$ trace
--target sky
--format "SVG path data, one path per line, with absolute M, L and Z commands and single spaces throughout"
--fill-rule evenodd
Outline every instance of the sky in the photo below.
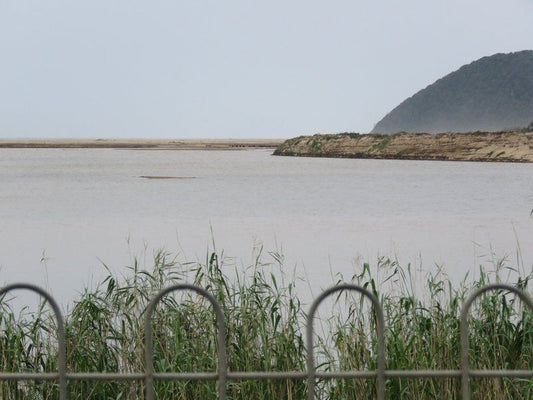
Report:
M 0 0 L 0 139 L 17 138 L 287 138 L 314 133 L 369 132 L 377 122 L 403 100 L 461 66 L 487 55 L 533 49 L 533 0 L 373 0 L 321 1 L 143 0 Z

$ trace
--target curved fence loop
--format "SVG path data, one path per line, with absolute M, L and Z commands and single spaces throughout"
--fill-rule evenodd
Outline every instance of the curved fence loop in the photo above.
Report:
M 226 326 L 224 316 L 220 305 L 213 295 L 201 288 L 197 286 L 189 284 L 176 284 L 160 291 L 152 300 L 149 304 L 146 312 L 145 325 L 145 359 L 146 367 L 145 379 L 147 400 L 151 400 L 155 399 L 154 380 L 153 351 L 153 335 L 151 320 L 155 308 L 162 298 L 171 292 L 188 290 L 193 291 L 205 298 L 207 298 L 215 310 L 218 328 L 217 336 L 218 344 L 218 357 L 217 364 L 218 386 L 219 400 L 226 400 L 227 362 L 226 346 L 225 342 L 226 332 Z
M 463 400 L 470 400 L 470 377 L 499 378 L 503 377 L 533 379 L 533 370 L 476 370 L 470 369 L 468 334 L 468 315 L 474 300 L 486 292 L 493 290 L 501 290 L 515 294 L 533 312 L 533 300 L 520 290 L 508 284 L 492 284 L 479 289 L 470 295 L 464 304 L 460 315 L 461 357 L 461 369 L 445 370 L 385 370 L 385 326 L 383 310 L 377 298 L 369 291 L 359 286 L 351 284 L 343 284 L 332 287 L 322 293 L 311 305 L 306 323 L 307 371 L 268 372 L 264 371 L 240 372 L 228 372 L 226 341 L 226 322 L 220 305 L 212 295 L 202 288 L 188 284 L 180 284 L 169 287 L 157 293 L 148 306 L 144 323 L 146 364 L 144 372 L 127 373 L 123 372 L 110 373 L 104 372 L 66 372 L 66 344 L 64 320 L 56 302 L 46 291 L 32 284 L 19 283 L 6 286 L 0 289 L 0 298 L 12 290 L 23 289 L 32 291 L 43 297 L 53 310 L 57 324 L 58 372 L 0 372 L 0 384 L 4 381 L 49 381 L 58 382 L 59 400 L 67 400 L 67 381 L 144 381 L 146 388 L 146 399 L 151 400 L 155 398 L 154 380 L 173 381 L 210 381 L 217 380 L 217 392 L 220 400 L 227 400 L 227 381 L 266 380 L 301 380 L 306 382 L 309 400 L 315 400 L 316 378 L 335 379 L 365 379 L 376 380 L 376 399 L 384 400 L 385 392 L 385 377 L 390 379 L 461 378 L 461 391 Z M 176 372 L 172 373 L 154 372 L 153 355 L 153 340 L 152 317 L 156 307 L 163 297 L 172 292 L 182 290 L 192 291 L 209 300 L 215 311 L 218 329 L 217 336 L 218 345 L 217 372 Z M 314 359 L 313 336 L 313 322 L 319 305 L 330 295 L 345 290 L 354 291 L 371 300 L 376 314 L 377 348 L 377 370 L 324 372 L 316 370 Z
M 517 295 L 529 308 L 533 313 L 533 302 L 531 298 L 517 288 L 507 284 L 490 284 L 479 289 L 470 295 L 464 304 L 461 311 L 460 320 L 461 358 L 461 376 L 462 398 L 464 400 L 470 400 L 470 377 L 472 373 L 468 352 L 469 345 L 468 334 L 468 317 L 470 309 L 474 301 L 483 294 L 489 291 L 498 290 L 503 290 L 511 292 Z
M 51 295 L 43 289 L 36 285 L 23 283 L 16 283 L 14 284 L 8 285 L 0 289 L 0 297 L 1 297 L 11 291 L 20 289 L 35 292 L 45 299 L 52 309 L 57 323 L 57 330 L 56 330 L 58 350 L 58 376 L 57 378 L 59 382 L 59 400 L 67 400 L 67 392 L 66 387 L 67 383 L 66 372 L 66 346 L 64 322 L 63 319 L 62 314 L 58 305 Z
M 371 292 L 364 288 L 353 284 L 339 284 L 328 289 L 323 292 L 315 299 L 310 308 L 307 320 L 306 329 L 307 353 L 307 377 L 308 399 L 315 400 L 315 392 L 316 370 L 314 363 L 313 334 L 313 321 L 318 307 L 325 298 L 336 292 L 348 290 L 349 291 L 355 291 L 370 299 L 376 312 L 378 344 L 377 353 L 378 358 L 377 363 L 376 388 L 377 396 L 377 400 L 384 400 L 385 396 L 385 348 L 384 331 L 385 325 L 383 311 L 378 299 Z

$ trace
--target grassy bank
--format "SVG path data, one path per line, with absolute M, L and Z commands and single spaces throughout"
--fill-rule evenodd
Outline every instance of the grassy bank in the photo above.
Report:
M 274 155 L 287 156 L 345 158 L 417 160 L 466 161 L 499 162 L 533 162 L 533 133 L 521 131 L 503 132 L 442 133 L 437 134 L 400 132 L 395 134 L 358 134 L 352 133 L 330 134 L 316 134 L 312 136 L 302 136 L 286 140 L 275 150 Z
M 143 322 L 147 303 L 161 289 L 174 283 L 193 282 L 213 294 L 222 306 L 228 327 L 227 342 L 229 369 L 233 371 L 305 371 L 305 312 L 309 307 L 301 304 L 295 293 L 295 282 L 271 272 L 279 269 L 274 256 L 273 264 L 265 264 L 259 256 L 255 264 L 230 279 L 223 272 L 233 269 L 215 252 L 202 263 L 181 263 L 166 252 L 158 252 L 150 269 L 141 268 L 136 260 L 125 276 L 119 277 L 111 273 L 96 287 L 85 290 L 66 312 L 67 368 L 73 372 L 138 372 L 144 370 L 144 345 Z M 385 312 L 387 369 L 456 369 L 460 368 L 459 315 L 462 304 L 470 291 L 497 279 L 507 266 L 499 265 L 490 274 L 482 269 L 478 280 L 455 287 L 444 278 L 428 275 L 422 296 L 415 295 L 414 280 L 409 267 L 402 268 L 391 260 L 380 260 L 375 266 L 365 265 L 349 280 L 371 290 L 379 299 Z M 215 321 L 210 305 L 195 295 L 190 293 L 179 297 L 166 296 L 153 317 L 154 341 L 154 364 L 156 372 L 215 371 L 217 349 Z M 471 365 L 475 368 L 533 369 L 533 321 L 514 296 L 488 293 L 474 303 L 470 323 L 470 345 Z M 375 314 L 368 305 L 361 305 L 359 295 L 351 299 L 343 295 L 337 297 L 339 313 L 317 321 L 316 358 L 319 370 L 376 369 Z M 0 309 L 0 370 L 5 371 L 56 371 L 55 322 L 44 305 L 35 312 L 14 313 L 5 298 Z M 387 399 L 460 399 L 460 380 L 454 378 L 434 379 L 391 379 L 387 381 Z M 228 399 L 306 399 L 306 383 L 301 380 L 276 381 L 245 381 L 228 383 Z M 144 391 L 143 382 L 70 382 L 68 386 L 69 399 L 143 399 Z M 497 399 L 529 399 L 533 397 L 533 381 L 521 379 L 472 379 L 472 398 Z M 324 380 L 317 384 L 317 398 L 340 399 L 371 399 L 375 392 L 374 381 Z M 158 399 L 216 399 L 214 382 L 157 382 Z M 0 398 L 9 399 L 21 398 L 50 399 L 57 398 L 57 386 L 50 382 L 0 382 Z M 522 275 L 513 282 L 516 287 L 531 293 L 531 275 Z

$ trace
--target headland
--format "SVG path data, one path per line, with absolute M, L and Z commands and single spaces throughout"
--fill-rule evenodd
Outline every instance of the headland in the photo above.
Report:
M 291 156 L 380 159 L 438 160 L 449 161 L 484 161 L 507 162 L 533 162 L 533 132 L 512 131 L 506 132 L 441 133 L 437 134 L 417 133 L 377 134 L 367 134 L 345 133 L 328 135 L 324 134 L 318 134 L 310 136 L 302 136 L 287 140 L 275 150 L 274 155 Z

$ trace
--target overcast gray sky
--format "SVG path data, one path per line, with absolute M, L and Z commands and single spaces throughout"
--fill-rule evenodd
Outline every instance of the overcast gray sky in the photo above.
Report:
M 374 124 L 401 101 L 462 65 L 484 56 L 533 48 L 533 0 L 403 0 L 300 1 L 104 0 L 0 0 L 0 138 L 104 138 L 108 137 L 211 138 L 284 138 L 319 132 L 369 132 Z

